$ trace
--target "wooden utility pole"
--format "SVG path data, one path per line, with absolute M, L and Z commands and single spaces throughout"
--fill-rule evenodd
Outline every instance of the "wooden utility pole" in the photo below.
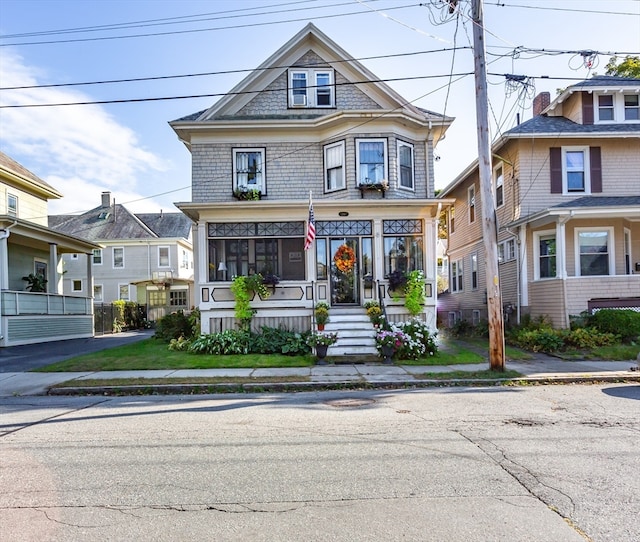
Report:
M 504 324 L 498 265 L 497 232 L 495 201 L 492 185 L 492 168 L 488 116 L 488 104 L 483 16 L 483 0 L 472 0 L 472 10 L 476 96 L 477 135 L 478 139 L 478 161 L 482 210 L 482 226 L 485 251 L 485 266 L 487 297 L 489 337 L 489 358 L 491 370 L 504 371 L 505 362 L 504 353 Z

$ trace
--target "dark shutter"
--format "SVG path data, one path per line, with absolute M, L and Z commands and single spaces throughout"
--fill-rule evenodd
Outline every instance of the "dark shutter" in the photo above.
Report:
M 583 90 L 582 95 L 582 105 L 583 125 L 594 125 L 594 98 L 592 94 Z
M 591 192 L 594 193 L 602 193 L 602 177 L 601 154 L 601 147 L 590 147 L 590 170 Z
M 556 194 L 562 193 L 562 159 L 561 148 L 550 148 L 550 179 L 551 193 Z

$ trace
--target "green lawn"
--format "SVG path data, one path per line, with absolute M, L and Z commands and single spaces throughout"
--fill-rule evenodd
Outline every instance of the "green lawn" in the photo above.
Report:
M 265 355 L 261 354 L 239 355 L 202 355 L 168 350 L 167 344 L 152 338 L 131 344 L 77 357 L 38 369 L 39 372 L 78 372 L 128 370 L 238 368 L 305 367 L 315 364 L 315 357 L 311 354 L 305 356 Z M 452 346 L 441 350 L 437 355 L 418 360 L 396 360 L 397 364 L 418 365 L 444 365 L 481 363 L 484 359 L 480 355 L 458 346 Z
M 260 354 L 215 356 L 211 355 L 198 355 L 168 350 L 168 345 L 155 339 L 146 339 L 135 343 L 77 357 L 50 365 L 37 370 L 41 372 L 71 372 L 125 370 L 182 369 L 294 367 L 303 367 L 313 365 L 315 360 L 312 355 L 303 356 L 265 355 Z
M 443 373 L 431 373 L 429 372 L 414 376 L 417 379 L 428 379 L 441 380 L 461 379 L 465 380 L 472 379 L 490 380 L 511 379 L 522 376 L 519 372 L 512 370 L 506 370 L 501 372 L 489 370 L 484 370 L 482 371 L 455 371 Z

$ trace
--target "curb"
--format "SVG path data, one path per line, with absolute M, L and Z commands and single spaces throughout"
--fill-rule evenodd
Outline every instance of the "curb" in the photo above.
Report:
M 306 392 L 311 391 L 384 389 L 404 389 L 462 387 L 520 386 L 576 384 L 623 383 L 635 382 L 640 383 L 640 375 L 585 375 L 577 376 L 529 377 L 489 380 L 485 379 L 421 379 L 402 381 L 378 381 L 304 382 L 292 382 L 282 383 L 264 382 L 196 384 L 133 385 L 129 386 L 53 387 L 47 389 L 46 395 L 59 396 L 68 396 L 72 395 L 87 396 L 95 395 L 108 396 L 147 395 L 186 395 L 238 393 L 242 394 Z

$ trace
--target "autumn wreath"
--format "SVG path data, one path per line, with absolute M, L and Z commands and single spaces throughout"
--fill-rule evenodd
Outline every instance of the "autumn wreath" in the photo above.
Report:
M 338 270 L 344 273 L 348 273 L 352 271 L 356 260 L 354 251 L 347 245 L 343 243 L 338 249 L 333 258 L 335 264 Z

